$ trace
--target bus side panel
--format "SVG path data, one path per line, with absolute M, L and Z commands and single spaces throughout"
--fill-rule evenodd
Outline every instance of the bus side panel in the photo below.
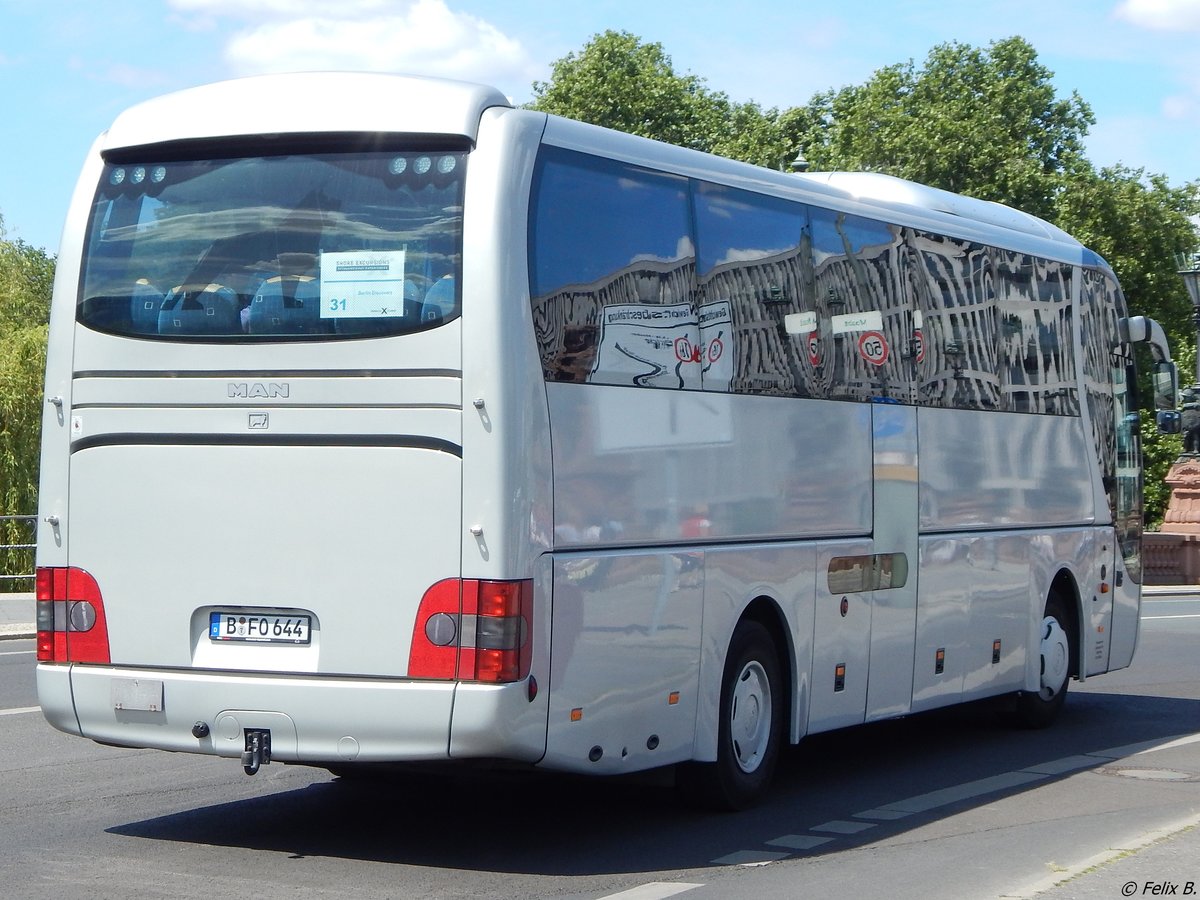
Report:
M 868 535 L 872 526 L 871 405 L 709 393 L 550 383 L 547 387 L 555 465 L 555 545 L 558 549 L 662 543 L 701 537 L 711 541 Z
M 1141 585 L 1136 583 L 1126 571 L 1119 586 L 1112 580 L 1108 581 L 1113 587 L 1113 604 L 1108 667 L 1109 671 L 1124 668 L 1131 665 L 1139 639 Z M 1118 570 L 1123 571 L 1125 567 L 1118 554 L 1116 554 Z M 1110 541 L 1116 540 L 1110 532 L 1107 536 Z
M 698 551 L 681 548 L 671 551 L 572 553 L 555 554 L 553 566 L 554 600 L 548 736 L 544 764 L 551 768 L 595 774 L 619 774 L 690 759 L 696 720 L 703 598 L 703 555 Z
M 1030 537 L 1019 533 L 927 537 L 921 541 L 920 570 L 921 595 L 918 610 L 913 696 L 913 711 L 939 707 L 972 697 L 1020 689 L 1024 684 L 1031 603 Z
M 58 254 L 50 316 L 45 385 L 45 399 L 42 419 L 37 532 L 37 567 L 66 566 L 68 464 L 70 441 L 70 418 L 76 306 L 85 229 L 88 213 L 103 164 L 96 143 L 89 154 L 73 195 Z M 57 397 L 62 403 L 48 402 Z
M 812 685 L 808 724 L 808 733 L 816 733 L 864 723 L 866 717 L 872 632 L 872 618 L 877 592 L 864 590 L 863 573 L 871 570 L 873 543 L 869 538 L 857 541 L 821 544 L 818 549 L 812 666 Z
M 1095 515 L 1091 481 L 1090 442 L 1078 417 L 923 408 L 918 410 L 920 469 L 920 529 L 922 533 L 991 528 L 1092 524 Z

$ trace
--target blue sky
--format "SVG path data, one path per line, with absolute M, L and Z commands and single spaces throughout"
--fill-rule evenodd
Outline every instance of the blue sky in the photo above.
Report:
M 933 45 L 951 40 L 984 47 L 993 40 L 1020 34 L 1037 49 L 1041 63 L 1053 71 L 1060 97 L 1077 90 L 1098 116 L 1088 140 L 1089 157 L 1099 166 L 1117 163 L 1165 174 L 1175 186 L 1200 178 L 1200 0 L 899 0 L 887 6 L 875 0 L 761 0 L 668 2 L 664 0 L 107 0 L 0 0 L 0 210 L 7 235 L 55 253 L 69 197 L 89 145 L 121 109 L 149 97 L 202 83 L 263 72 L 305 69 L 363 69 L 449 76 L 492 84 L 520 103 L 530 99 L 532 82 L 549 78 L 551 63 L 606 29 L 624 30 L 663 45 L 678 72 L 691 72 L 734 99 L 782 107 L 805 103 L 817 91 L 863 82 L 882 66 L 924 58 Z

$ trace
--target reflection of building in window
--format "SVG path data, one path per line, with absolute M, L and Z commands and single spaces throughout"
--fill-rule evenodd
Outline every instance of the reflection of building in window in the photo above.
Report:
M 970 241 L 915 232 L 911 238 L 918 261 L 916 282 L 922 313 L 922 352 L 918 361 L 919 397 L 924 405 L 958 408 L 995 409 L 1000 407 L 1000 380 L 997 373 L 995 310 L 991 261 L 987 248 Z
M 600 346 L 602 311 L 606 308 L 623 305 L 662 307 L 689 302 L 694 278 L 694 263 L 688 259 L 684 263 L 640 261 L 591 284 L 567 286 L 547 296 L 535 298 L 532 305 L 535 333 L 545 377 L 551 381 L 612 383 L 629 384 L 630 378 L 603 371 L 595 371 Z M 630 347 L 629 353 L 640 352 Z
M 907 403 L 911 400 L 911 365 L 908 358 L 912 339 L 910 258 L 899 227 L 831 211 L 814 209 L 811 215 L 813 239 L 814 275 L 817 307 L 822 324 L 821 355 L 826 360 L 830 399 L 864 399 L 885 398 Z M 865 350 L 862 342 L 870 329 L 839 329 L 834 323 L 844 320 L 836 318 L 856 313 L 879 314 L 882 339 L 877 354 Z
M 726 300 L 732 304 L 734 369 L 731 390 L 741 393 L 820 396 L 815 367 L 807 350 L 806 334 L 788 334 L 786 317 L 811 307 L 802 290 L 802 250 L 793 248 L 776 255 L 750 261 L 732 261 L 715 266 L 701 281 L 701 295 L 705 303 Z
M 1065 264 L 1043 260 L 1013 251 L 995 250 L 997 307 L 1000 317 L 998 370 L 1007 408 L 1016 411 L 1076 415 L 1079 409 L 1075 381 L 1070 302 L 1072 268 Z

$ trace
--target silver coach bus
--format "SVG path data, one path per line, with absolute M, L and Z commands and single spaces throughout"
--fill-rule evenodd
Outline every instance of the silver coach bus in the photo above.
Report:
M 1141 482 L 1131 343 L 1150 340 L 1168 384 L 1172 368 L 1160 328 L 1129 313 L 1109 266 L 1059 229 L 1016 211 L 877 175 L 786 175 L 518 108 L 491 88 L 402 76 L 295 73 L 215 84 L 152 100 L 123 113 L 91 149 L 72 202 L 59 256 L 48 352 L 38 551 L 38 696 L 54 727 L 108 744 L 202 753 L 239 760 L 249 774 L 274 760 L 354 773 L 368 764 L 482 760 L 602 775 L 675 765 L 686 788 L 719 807 L 743 807 L 762 797 L 783 744 L 813 733 L 992 695 L 1011 695 L 1027 723 L 1049 724 L 1069 682 L 1130 665 L 1139 632 Z

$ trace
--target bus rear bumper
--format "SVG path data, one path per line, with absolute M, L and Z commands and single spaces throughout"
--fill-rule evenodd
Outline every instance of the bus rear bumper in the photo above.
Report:
M 270 730 L 272 760 L 333 765 L 354 762 L 400 762 L 448 760 L 456 684 L 301 675 L 283 676 L 241 673 L 155 670 L 117 667 L 43 665 L 39 667 L 39 697 L 45 680 L 47 691 L 42 701 L 46 716 L 53 726 L 103 743 L 239 758 L 246 747 L 246 731 Z M 542 752 L 513 746 L 511 759 L 537 759 Z M 69 672 L 65 691 L 62 672 Z M 515 692 L 524 690 L 523 685 L 511 685 Z

